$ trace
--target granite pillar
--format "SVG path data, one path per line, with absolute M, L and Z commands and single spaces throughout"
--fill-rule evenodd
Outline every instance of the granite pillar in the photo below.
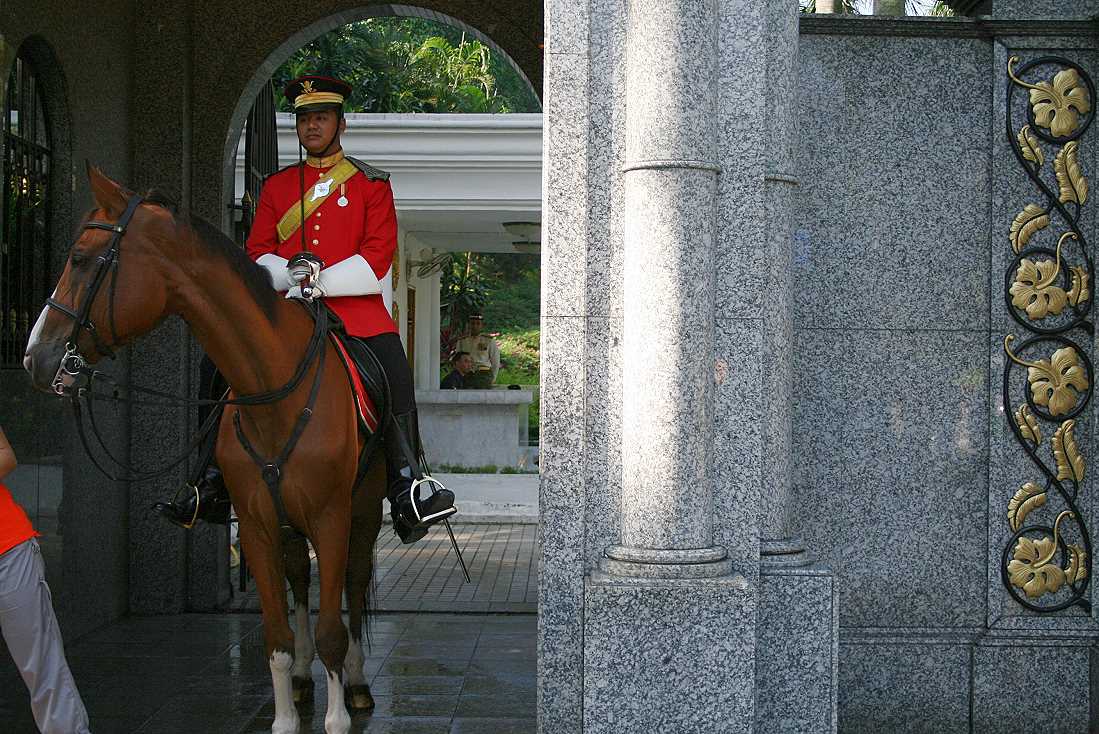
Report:
M 626 4 L 624 209 L 622 366 L 622 479 L 619 542 L 607 546 L 601 565 L 586 578 L 584 602 L 584 731 L 589 732 L 703 731 L 751 731 L 755 595 L 744 575 L 733 575 L 726 550 L 714 544 L 713 503 L 716 194 L 718 173 L 716 97 L 718 2 L 631 0 Z
M 759 510 L 760 589 L 756 660 L 756 732 L 831 732 L 837 727 L 838 639 L 838 591 L 831 568 L 814 561 L 791 525 L 793 346 L 793 298 L 792 225 L 794 204 L 799 184 L 795 159 L 796 134 L 798 15 L 794 0 L 772 0 L 763 4 L 761 23 L 766 45 L 766 76 L 770 109 L 766 119 L 768 147 L 763 191 L 767 225 L 763 239 L 765 254 L 760 266 L 765 296 L 761 310 L 761 377 L 760 412 L 762 453 Z
M 193 69 L 192 2 L 160 6 L 156 14 L 137 16 L 135 23 L 132 139 L 133 175 L 128 185 L 139 192 L 155 186 L 177 201 L 182 217 L 191 214 L 195 187 L 192 175 Z M 170 498 L 186 479 L 186 465 L 164 476 L 132 486 L 130 502 L 130 612 L 140 614 L 174 613 L 214 608 L 228 597 L 228 585 L 224 572 L 227 556 L 227 536 L 224 528 L 206 525 L 189 532 L 172 526 L 149 509 L 153 502 Z M 133 347 L 130 379 L 136 384 L 157 386 L 181 395 L 195 393 L 197 356 L 190 332 L 181 320 L 171 317 Z M 137 466 L 153 468 L 185 450 L 197 421 L 194 412 L 182 408 L 152 409 L 147 406 L 134 406 L 131 413 L 131 454 Z
M 763 31 L 768 41 L 766 63 L 771 105 L 766 119 L 769 144 L 764 193 L 767 224 L 765 239 L 766 254 L 761 267 L 768 303 L 761 311 L 763 336 L 762 347 L 763 355 L 761 413 L 764 455 L 770 458 L 761 465 L 759 534 L 761 558 L 766 561 L 782 561 L 803 551 L 800 542 L 792 538 L 790 519 L 791 465 L 791 404 L 793 373 L 792 344 L 793 278 L 791 236 L 793 203 L 798 184 L 793 151 L 796 143 L 794 124 L 797 95 L 797 15 L 794 0 L 772 0 L 764 5 Z
M 727 574 L 726 550 L 713 546 L 711 463 L 713 444 L 714 281 L 713 264 L 717 167 L 713 75 L 716 69 L 716 3 L 668 3 L 637 0 L 628 4 L 625 199 L 628 215 L 624 234 L 623 359 L 625 365 L 653 364 L 653 369 L 623 369 L 623 490 L 621 543 L 607 547 L 604 569 L 611 574 L 678 577 Z

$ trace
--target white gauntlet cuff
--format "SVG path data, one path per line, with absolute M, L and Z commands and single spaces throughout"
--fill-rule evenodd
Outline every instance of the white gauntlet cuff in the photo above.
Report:
M 319 284 L 325 296 L 330 297 L 378 294 L 382 292 L 381 284 L 368 262 L 358 253 L 348 258 L 322 270 L 319 279 Z
M 267 253 L 257 258 L 256 263 L 268 271 L 271 276 L 273 286 L 277 292 L 287 291 L 292 286 L 297 284 L 290 280 L 289 274 L 287 268 L 288 260 L 272 253 Z

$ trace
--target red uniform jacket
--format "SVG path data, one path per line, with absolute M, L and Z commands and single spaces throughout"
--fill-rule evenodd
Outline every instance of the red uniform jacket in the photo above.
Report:
M 306 235 L 310 250 L 323 260 L 326 268 L 358 253 L 367 261 L 383 285 L 389 276 L 397 244 L 397 223 L 391 187 L 387 180 L 368 179 L 361 171 L 357 171 L 342 187 L 333 185 L 331 194 L 306 220 Z M 253 225 L 246 244 L 247 254 L 254 260 L 270 252 L 287 259 L 302 251 L 300 227 L 280 243 L 276 225 L 290 207 L 298 205 L 301 195 L 298 166 L 292 166 L 270 176 L 262 188 Z M 343 321 L 348 335 L 363 337 L 398 331 L 380 293 L 371 295 L 327 298 L 326 302 Z M 305 165 L 305 188 L 306 192 L 332 169 Z M 341 195 L 347 199 L 347 206 L 339 206 Z

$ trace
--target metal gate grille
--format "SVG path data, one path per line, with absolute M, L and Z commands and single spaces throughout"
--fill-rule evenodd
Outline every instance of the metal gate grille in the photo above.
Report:
M 0 131 L 3 154 L 3 183 L 0 201 L 0 368 L 20 367 L 29 331 L 47 295 L 49 254 L 49 181 L 51 160 L 49 133 L 39 86 L 29 62 L 18 56 L 9 79 Z
M 266 178 L 278 169 L 278 147 L 274 97 L 272 85 L 268 82 L 257 96 L 248 116 L 244 135 L 245 139 L 244 162 L 244 188 L 238 208 L 241 212 L 240 226 L 238 230 L 238 240 L 242 243 L 246 239 L 251 227 L 263 182 Z

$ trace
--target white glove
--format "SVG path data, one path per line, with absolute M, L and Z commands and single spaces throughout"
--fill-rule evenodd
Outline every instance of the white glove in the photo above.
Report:
M 311 294 L 309 299 L 302 295 L 301 289 L 301 285 L 296 285 L 290 288 L 287 292 L 285 298 L 289 299 L 294 298 L 303 299 L 311 303 L 316 298 L 328 295 L 319 282 L 314 284 L 311 290 Z
M 332 297 L 377 294 L 382 292 L 381 284 L 368 262 L 358 253 L 348 258 L 322 270 L 320 276 L 314 281 L 313 297 Z M 287 298 L 302 298 L 300 286 L 295 285 L 287 293 Z
M 291 285 L 299 285 L 308 278 L 320 274 L 319 263 L 315 264 L 305 259 L 300 259 L 295 261 L 292 265 L 287 265 L 287 274 Z
M 256 263 L 267 270 L 271 274 L 272 283 L 276 291 L 285 291 L 292 286 L 296 285 L 297 281 L 292 279 L 287 268 L 287 260 L 272 253 L 267 253 L 257 259 Z

